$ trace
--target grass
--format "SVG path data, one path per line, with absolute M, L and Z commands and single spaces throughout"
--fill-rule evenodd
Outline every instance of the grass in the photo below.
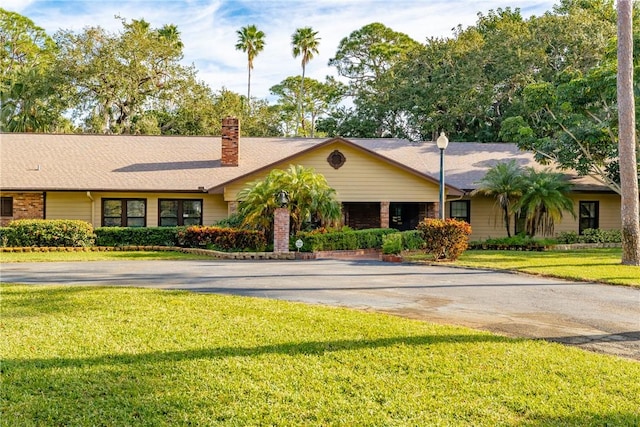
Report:
M 205 259 L 211 259 L 210 257 L 199 255 L 170 251 L 83 251 L 77 252 L 72 252 L 0 252 L 0 262 L 6 263 L 21 262 L 65 262 L 78 261 L 139 260 L 172 260 Z
M 508 338 L 459 327 L 447 327 L 374 313 L 249 298 L 149 289 L 3 285 L 0 350 L 2 377 L 0 426 L 66 425 L 71 426 L 108 425 L 162 426 L 175 425 L 432 425 L 493 426 L 638 425 L 640 421 L 640 363 L 541 341 Z
M 453 264 L 467 267 L 506 270 L 557 277 L 566 279 L 598 282 L 611 284 L 640 286 L 640 267 L 621 265 L 621 248 L 606 248 L 602 249 L 574 250 L 570 251 L 546 251 L 542 252 L 528 251 L 502 251 L 468 250 Z M 428 259 L 423 255 L 413 255 L 408 258 L 415 260 Z

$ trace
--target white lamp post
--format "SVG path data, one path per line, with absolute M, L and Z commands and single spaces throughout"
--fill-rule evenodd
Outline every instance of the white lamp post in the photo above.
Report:
M 448 145 L 449 141 L 447 137 L 444 132 L 441 132 L 436 142 L 437 146 L 440 150 L 440 181 L 439 204 L 439 215 L 440 219 L 445 220 L 444 194 L 444 183 L 445 179 L 444 168 L 444 152 Z

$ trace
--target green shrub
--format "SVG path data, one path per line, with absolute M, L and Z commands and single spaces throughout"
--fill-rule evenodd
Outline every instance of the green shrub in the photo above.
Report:
M 95 229 L 96 237 L 96 244 L 99 246 L 127 246 L 131 245 L 142 246 L 177 246 L 177 231 L 182 227 L 103 227 Z
M 418 230 L 409 230 L 401 233 L 402 239 L 403 250 L 419 250 L 424 248 L 424 241 L 421 232 Z
M 243 221 L 243 217 L 238 213 L 234 213 L 228 217 L 218 221 L 213 225 L 223 228 L 232 228 L 237 229 L 241 228 Z
M 367 249 L 381 249 L 383 244 L 383 236 L 393 233 L 397 233 L 397 230 L 388 228 L 357 230 L 351 230 L 345 227 L 344 231 L 328 231 L 324 229 L 320 229 L 309 232 L 301 232 L 292 237 L 291 242 L 291 247 L 295 248 L 294 244 L 297 239 L 301 239 L 304 244 L 300 251 L 308 252 L 321 251 L 344 250 Z
M 535 238 L 521 234 L 515 235 L 517 236 L 488 239 L 483 241 L 473 242 L 469 245 L 473 249 L 507 250 L 541 250 L 549 246 L 555 245 L 558 241 L 555 239 L 541 239 Z
M 6 247 L 17 246 L 15 243 L 14 233 L 14 229 L 9 227 L 0 227 L 0 247 Z
M 574 231 L 568 231 L 570 232 L 565 232 L 559 233 L 556 239 L 558 243 L 569 244 L 579 243 L 581 237 Z
M 77 220 L 52 220 L 27 219 L 23 220 L 16 220 L 9 223 L 8 227 L 10 230 L 7 234 L 7 243 L 12 246 L 33 247 L 85 247 L 94 245 L 95 234 L 92 225 L 88 222 Z
M 237 229 L 225 228 L 213 226 L 192 226 L 185 229 L 180 229 L 177 234 L 178 243 L 180 246 L 196 248 L 203 247 L 223 251 L 264 251 L 267 246 L 265 234 L 261 231 Z
M 604 243 L 622 243 L 622 231 L 619 229 L 613 229 L 611 230 L 603 230 L 604 239 Z
M 584 243 L 604 243 L 604 235 L 603 230 L 597 229 L 586 229 L 583 233 L 580 240 Z
M 395 255 L 400 254 L 403 248 L 403 238 L 402 233 L 398 232 L 396 233 L 388 234 L 383 236 L 382 253 L 385 254 L 393 254 Z
M 421 232 L 417 230 L 410 230 L 401 232 L 384 235 L 383 238 L 382 252 L 385 254 L 398 254 L 404 251 L 414 251 L 423 249 L 424 245 L 424 241 L 421 235 Z
M 560 233 L 557 237 L 557 242 L 560 243 L 570 244 L 577 243 L 621 243 L 622 240 L 621 235 L 621 230 L 617 229 L 608 230 L 598 229 L 584 229 L 582 236 L 573 231 Z
M 580 243 L 621 243 L 622 239 L 620 230 L 614 230 L 592 229 L 586 229 L 580 237 Z
M 427 218 L 419 223 L 417 228 L 420 232 L 424 241 L 424 246 L 425 252 L 432 255 L 435 260 L 447 259 L 450 260 L 455 260 L 467 249 L 469 236 L 471 233 L 471 226 L 466 222 L 453 219 L 448 219 L 444 220 Z

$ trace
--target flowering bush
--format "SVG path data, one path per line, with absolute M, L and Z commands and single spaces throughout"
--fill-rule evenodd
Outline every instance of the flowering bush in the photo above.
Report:
M 424 246 L 425 252 L 433 255 L 434 260 L 456 260 L 468 247 L 469 237 L 471 233 L 471 227 L 467 222 L 450 219 L 443 220 L 426 218 L 418 224 L 417 228 L 420 232 L 424 241 Z

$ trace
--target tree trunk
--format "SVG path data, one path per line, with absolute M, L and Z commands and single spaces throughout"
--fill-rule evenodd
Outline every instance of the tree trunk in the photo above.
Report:
M 249 64 L 248 69 L 248 84 L 247 97 L 247 101 L 250 102 L 250 91 L 251 73 L 251 67 Z
M 510 215 L 509 211 L 507 207 L 506 206 L 503 210 L 504 217 L 503 219 L 506 227 L 507 235 L 510 239 L 511 236 L 510 225 Z
M 640 218 L 637 162 L 635 126 L 635 111 L 633 87 L 633 49 L 632 26 L 632 7 L 631 0 L 618 0 L 617 4 L 618 20 L 618 67 L 617 84 L 619 127 L 619 140 L 618 144 L 619 154 L 621 189 L 622 255 L 622 264 L 640 266 Z
M 303 61 L 302 68 L 302 77 L 300 87 L 298 103 L 298 109 L 299 119 L 298 126 L 299 126 L 296 130 L 296 134 L 299 135 L 299 129 L 301 126 L 303 134 L 305 132 L 304 119 L 303 99 L 304 91 L 305 66 Z

